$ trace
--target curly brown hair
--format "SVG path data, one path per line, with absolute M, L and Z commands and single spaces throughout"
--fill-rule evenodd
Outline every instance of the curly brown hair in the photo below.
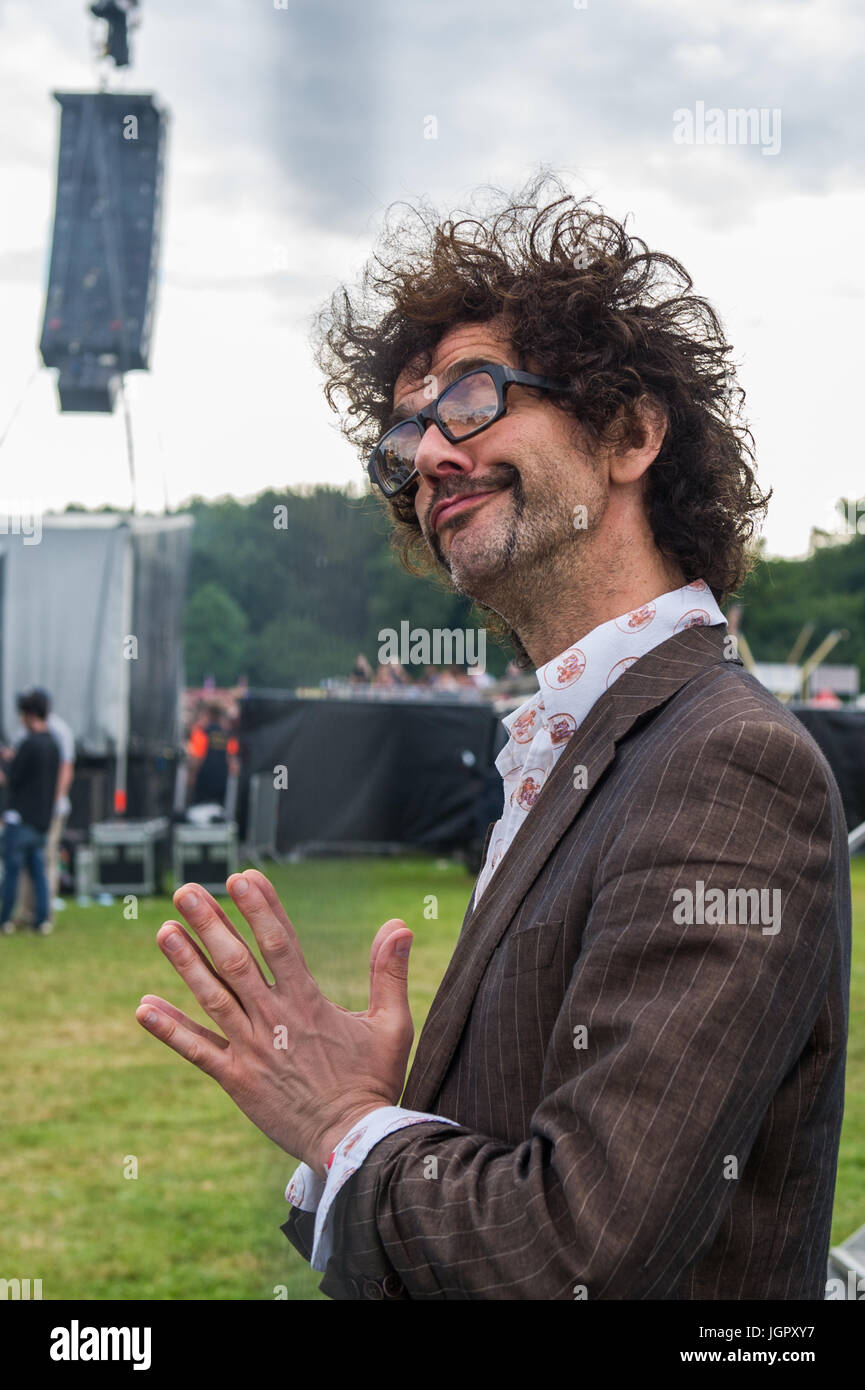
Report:
M 706 300 L 691 293 L 693 281 L 678 260 L 650 249 L 589 198 L 576 198 L 554 177 L 544 171 L 514 199 L 498 192 L 484 213 L 444 218 L 423 203 L 387 225 L 356 289 L 341 288 L 319 316 L 316 347 L 329 405 L 344 413 L 342 433 L 367 455 L 387 425 L 398 375 L 409 365 L 426 375 L 437 343 L 450 328 L 470 322 L 503 321 L 522 366 L 530 357 L 533 371 L 570 380 L 570 392 L 550 398 L 553 404 L 576 418 L 590 445 L 626 448 L 642 444 L 641 401 L 659 404 L 668 423 L 661 449 L 648 471 L 647 510 L 658 551 L 678 564 L 688 581 L 705 578 L 719 604 L 740 587 L 754 562 L 753 538 L 772 493 L 763 494 L 755 480 L 753 438 L 741 418 L 744 401 L 719 318 Z M 394 524 L 392 540 L 406 567 L 417 573 L 436 569 L 416 518 L 411 490 L 385 504 Z M 524 656 L 516 636 L 505 628 L 518 651 Z

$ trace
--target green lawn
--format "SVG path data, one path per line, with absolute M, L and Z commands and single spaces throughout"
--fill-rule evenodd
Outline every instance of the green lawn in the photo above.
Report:
M 852 865 L 853 913 L 853 947 L 845 1113 L 842 1131 L 832 1231 L 832 1243 L 840 1242 L 865 1223 L 865 856 L 857 856 Z
M 158 992 L 186 1007 L 189 996 L 154 944 L 154 931 L 173 910 L 166 898 L 141 900 L 139 920 L 124 920 L 120 901 L 111 908 L 66 909 L 53 936 L 42 940 L 27 933 L 0 939 L 0 1044 L 3 1060 L 0 1161 L 0 1278 L 41 1278 L 44 1299 L 273 1299 L 276 1286 L 285 1285 L 290 1299 L 316 1299 L 318 1280 L 277 1229 L 289 1213 L 282 1191 L 296 1164 L 256 1131 L 217 1086 L 139 1029 L 133 1012 L 142 993 Z M 315 862 L 272 868 L 272 877 L 297 928 L 311 968 L 330 997 L 352 1009 L 367 1006 L 368 948 L 377 927 L 390 916 L 402 916 L 415 933 L 410 972 L 412 1008 L 418 1035 L 457 935 L 472 883 L 464 869 L 426 858 Z M 865 862 L 859 859 L 853 873 L 856 942 L 847 1107 L 842 1141 L 833 1240 L 841 1240 L 865 1218 Z M 438 898 L 438 919 L 423 916 L 428 894 Z M 138 1178 L 125 1177 L 135 1158 Z

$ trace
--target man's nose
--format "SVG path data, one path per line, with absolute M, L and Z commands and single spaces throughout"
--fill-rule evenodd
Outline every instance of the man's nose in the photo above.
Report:
M 435 424 L 431 423 L 427 427 L 415 453 L 414 463 L 422 479 L 434 485 L 448 474 L 455 473 L 470 473 L 475 468 L 475 461 L 465 447 L 450 442 Z

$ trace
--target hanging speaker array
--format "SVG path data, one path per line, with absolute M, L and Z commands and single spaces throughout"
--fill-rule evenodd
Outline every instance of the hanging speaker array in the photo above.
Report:
M 150 94 L 104 93 L 54 93 L 62 109 L 53 240 L 40 349 L 45 366 L 59 368 L 58 391 L 61 411 L 112 412 L 123 373 L 148 369 L 157 282 L 167 117 Z

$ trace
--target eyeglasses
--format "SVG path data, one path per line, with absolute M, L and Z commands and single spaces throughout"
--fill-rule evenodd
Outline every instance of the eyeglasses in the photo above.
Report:
M 382 436 L 369 458 L 367 468 L 371 480 L 387 498 L 395 497 L 416 480 L 418 472 L 414 462 L 418 447 L 427 427 L 434 423 L 449 442 L 456 443 L 474 436 L 492 425 L 506 413 L 506 389 L 514 384 L 552 391 L 565 391 L 571 388 L 568 382 L 533 374 L 497 364 L 491 364 L 480 368 L 474 368 L 461 375 L 436 398 L 414 415 L 398 423 Z

